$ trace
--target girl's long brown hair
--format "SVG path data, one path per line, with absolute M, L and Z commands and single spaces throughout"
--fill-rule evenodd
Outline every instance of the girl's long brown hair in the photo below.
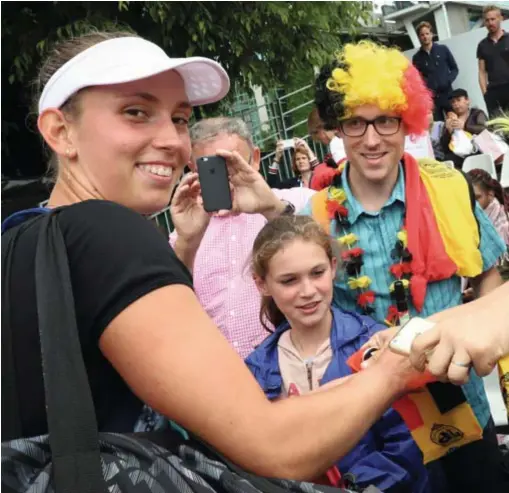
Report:
M 504 191 L 499 181 L 493 178 L 487 171 L 480 169 L 474 169 L 467 172 L 472 184 L 478 186 L 485 192 L 493 191 L 495 197 L 503 207 L 506 212 L 508 209 L 508 204 L 505 203 Z
M 329 235 L 311 217 L 303 216 L 283 215 L 267 223 L 262 229 L 255 240 L 253 248 L 251 267 L 252 274 L 264 280 L 268 272 L 269 262 L 276 253 L 287 244 L 297 239 L 315 243 L 323 248 L 331 262 L 334 257 L 338 257 L 333 250 L 333 244 Z M 282 324 L 286 319 L 271 296 L 262 296 L 260 312 L 260 322 L 267 331 L 273 332 L 267 322 L 276 327 Z

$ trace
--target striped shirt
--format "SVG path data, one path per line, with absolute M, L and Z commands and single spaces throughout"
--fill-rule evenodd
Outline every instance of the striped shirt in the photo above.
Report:
M 389 306 L 393 304 L 388 288 L 395 279 L 388 269 L 394 262 L 390 254 L 396 243 L 396 235 L 402 228 L 405 210 L 405 182 L 401 164 L 399 177 L 390 197 L 379 212 L 366 212 L 353 195 L 347 179 L 342 180 L 347 199 L 344 205 L 349 209 L 350 232 L 354 233 L 361 240 L 354 246 L 359 246 L 364 250 L 362 274 L 370 277 L 372 281 L 369 289 L 375 292 L 375 298 L 373 318 L 383 323 Z M 425 302 L 419 316 L 426 317 L 462 303 L 461 280 L 457 275 L 452 278 L 428 284 Z M 479 223 L 481 240 L 479 248 L 483 259 L 483 271 L 487 271 L 496 264 L 497 260 L 505 250 L 505 245 L 482 209 L 476 204 L 475 215 Z M 482 380 L 472 371 L 470 381 L 462 388 L 482 427 L 486 426 L 490 416 L 490 411 Z M 345 271 L 339 270 L 335 281 L 334 300 L 342 309 L 355 311 L 359 308 L 356 303 L 356 292 L 349 289 L 346 283 L 348 277 Z M 338 232 L 336 221 L 331 221 L 331 236 L 341 236 L 345 233 Z M 300 213 L 311 215 L 311 202 Z M 418 314 L 410 301 L 410 312 L 413 317 Z M 347 164 L 343 176 L 348 177 Z

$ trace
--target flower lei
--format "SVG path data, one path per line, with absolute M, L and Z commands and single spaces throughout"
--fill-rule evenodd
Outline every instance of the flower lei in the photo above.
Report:
M 349 277 L 347 284 L 350 289 L 357 292 L 357 304 L 365 314 L 369 315 L 375 311 L 372 306 L 375 301 L 375 293 L 368 289 L 372 282 L 369 276 L 361 274 L 364 250 L 356 245 L 359 239 L 355 234 L 347 231 L 351 224 L 348 219 L 349 212 L 345 204 L 347 196 L 342 186 L 342 173 L 343 167 L 341 167 L 336 174 L 328 191 L 328 196 L 326 207 L 329 219 L 336 221 L 338 228 L 342 234 L 337 240 L 344 249 L 341 255 L 346 272 Z M 396 279 L 390 286 L 390 292 L 394 303 L 389 308 L 384 322 L 389 326 L 395 326 L 405 321 L 408 316 L 408 297 L 410 282 L 412 274 L 411 265 L 412 256 L 407 247 L 407 231 L 403 228 L 397 234 L 395 246 L 391 252 L 391 256 L 396 262 L 390 266 L 389 271 Z

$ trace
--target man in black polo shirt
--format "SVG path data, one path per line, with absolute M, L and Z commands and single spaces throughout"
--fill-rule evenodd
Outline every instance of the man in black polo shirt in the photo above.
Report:
M 502 17 L 500 9 L 496 6 L 486 6 L 483 10 L 483 15 L 484 23 L 488 31 L 488 36 L 479 43 L 477 49 L 477 55 L 479 66 L 479 83 L 490 117 L 495 116 L 501 109 L 505 112 L 509 111 L 509 34 L 504 31 L 501 27 Z
M 427 86 L 434 93 L 434 111 L 433 116 L 435 121 L 444 121 L 444 114 L 450 110 L 450 96 L 452 92 L 452 84 L 458 74 L 458 68 L 455 59 L 447 46 L 436 43 L 433 43 L 433 33 L 431 24 L 427 22 L 421 22 L 416 29 L 422 47 L 414 54 L 412 61 L 423 77 Z

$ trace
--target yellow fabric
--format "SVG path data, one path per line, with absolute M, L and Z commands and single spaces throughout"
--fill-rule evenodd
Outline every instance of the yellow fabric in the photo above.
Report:
M 480 238 L 477 223 L 472 210 L 467 182 L 459 171 L 452 169 L 437 161 L 428 158 L 418 159 L 421 178 L 425 186 L 433 208 L 439 231 L 448 255 L 457 267 L 457 275 L 465 277 L 474 277 L 482 273 L 482 258 L 479 249 Z M 329 235 L 330 233 L 330 222 L 327 211 L 328 189 L 324 189 L 312 196 L 312 216 Z
M 508 412 L 508 418 L 509 416 L 509 355 L 499 360 L 498 364 L 498 368 L 500 381 L 500 385 L 505 404 Z
M 431 395 L 426 388 L 419 392 L 409 394 L 408 396 L 416 405 L 423 420 L 424 424 L 411 431 L 412 436 L 422 452 L 424 465 L 445 455 L 452 449 L 458 448 L 469 443 L 482 439 L 482 430 L 469 404 L 465 402 L 446 413 L 442 414 L 436 406 Z
M 328 192 L 328 188 L 326 188 L 314 194 L 311 199 L 312 211 L 312 216 L 315 221 L 317 221 L 327 234 L 330 234 L 330 221 L 328 215 L 327 208 Z
M 479 249 L 480 238 L 477 223 L 472 210 L 467 182 L 460 172 L 449 168 L 442 163 L 428 158 L 418 159 L 420 171 L 420 176 L 425 186 L 432 205 L 437 223 L 447 254 L 458 268 L 457 275 L 465 277 L 474 277 L 482 273 L 482 258 Z

